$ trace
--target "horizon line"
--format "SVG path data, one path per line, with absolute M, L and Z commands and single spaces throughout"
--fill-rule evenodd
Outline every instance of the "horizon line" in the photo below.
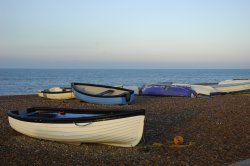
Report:
M 12 70 L 18 69 L 35 70 L 78 70 L 82 69 L 89 70 L 250 70 L 250 68 L 1 68 L 0 66 L 0 69 L 14 69 Z

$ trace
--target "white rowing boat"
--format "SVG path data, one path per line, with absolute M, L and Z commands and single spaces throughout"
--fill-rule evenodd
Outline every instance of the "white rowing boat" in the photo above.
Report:
M 143 110 L 93 110 L 73 109 L 51 108 L 31 108 L 26 110 L 20 111 L 14 111 L 8 112 L 8 119 L 10 124 L 12 128 L 21 133 L 32 137 L 42 139 L 76 144 L 87 143 L 96 143 L 116 146 L 127 147 L 131 147 L 135 146 L 140 142 L 143 132 L 144 125 L 145 111 Z
M 43 90 L 39 90 L 38 92 L 38 96 L 41 97 L 42 97 L 55 100 L 62 100 L 75 98 L 75 97 L 73 93 L 71 88 L 55 87 L 52 88 Z
M 225 80 L 218 83 L 220 85 L 235 84 L 244 84 L 249 83 L 250 85 L 250 79 L 233 79 L 231 80 Z

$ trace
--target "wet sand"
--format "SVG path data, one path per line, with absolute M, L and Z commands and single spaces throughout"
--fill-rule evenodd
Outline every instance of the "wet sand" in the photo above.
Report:
M 98 105 L 81 102 L 77 100 L 57 101 L 40 98 L 34 95 L 25 95 L 23 96 L 0 96 L 0 163 L 3 165 L 229 165 L 242 160 L 250 159 L 250 95 L 232 95 L 218 96 L 211 98 L 193 98 L 171 97 L 154 97 L 142 96 L 136 97 L 135 104 L 126 106 L 118 106 Z M 45 106 L 71 108 L 127 108 L 140 109 L 142 108 L 146 110 L 146 118 L 143 138 L 138 146 L 131 148 L 125 148 L 94 144 L 71 145 L 55 142 L 35 139 L 21 134 L 13 130 L 9 125 L 6 113 L 10 110 L 23 109 L 34 106 Z M 172 147 L 172 141 L 175 135 L 180 135 L 184 137 L 186 145 L 192 142 L 192 145 L 183 147 Z

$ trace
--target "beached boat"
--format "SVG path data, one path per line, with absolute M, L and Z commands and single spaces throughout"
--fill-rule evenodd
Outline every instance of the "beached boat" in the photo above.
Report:
M 143 132 L 145 114 L 145 110 L 95 110 L 52 108 L 28 108 L 30 109 L 19 111 L 12 111 L 8 112 L 8 119 L 11 127 L 15 130 L 23 134 L 36 138 L 48 140 L 57 141 L 68 143 L 78 144 L 85 143 L 96 143 L 116 146 L 127 147 L 131 147 L 135 146 L 140 142 Z
M 218 83 L 209 83 L 191 84 L 173 84 L 173 85 L 190 87 L 191 89 L 195 91 L 197 95 L 207 96 L 211 96 L 227 94 L 232 93 L 249 93 L 250 91 L 250 81 L 249 84 L 247 80 L 242 81 L 238 80 L 226 80 L 226 81 Z
M 225 80 L 218 83 L 219 85 L 232 84 L 238 84 L 249 83 L 250 85 L 250 79 L 233 79 L 231 80 Z
M 52 88 L 38 91 L 38 96 L 50 99 L 60 100 L 69 99 L 75 98 L 75 97 L 71 88 L 58 87 L 54 87 Z
M 217 93 L 217 91 L 212 87 L 211 86 L 211 85 L 215 85 L 215 83 L 202 83 L 198 84 L 174 84 L 172 85 L 180 86 L 184 86 L 189 87 L 199 96 L 210 96 L 210 93 Z
M 239 93 L 250 93 L 250 83 L 246 83 L 248 82 L 244 83 L 235 83 L 229 84 L 231 83 L 225 84 L 212 85 L 211 87 L 215 89 L 216 92 L 214 92 L 210 93 L 211 96 L 223 94 L 228 94 L 232 93 L 230 94 Z
M 191 87 L 183 86 L 177 86 L 170 85 L 172 86 L 156 85 L 144 85 L 142 88 L 142 94 L 144 95 L 148 95 L 165 96 L 173 96 L 190 97 L 194 97 L 196 96 L 196 92 L 191 89 Z
M 112 104 L 123 105 L 132 103 L 134 100 L 134 91 L 132 90 L 122 88 L 118 87 L 109 86 L 103 85 L 89 84 L 83 83 L 72 83 L 71 86 L 74 94 L 79 100 L 92 103 L 103 104 Z

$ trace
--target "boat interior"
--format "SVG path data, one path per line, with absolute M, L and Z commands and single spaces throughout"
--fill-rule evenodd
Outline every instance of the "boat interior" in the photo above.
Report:
M 46 89 L 41 92 L 44 92 L 47 93 L 45 92 L 49 93 L 47 92 L 52 93 L 59 93 L 72 92 L 72 89 L 70 88 L 62 88 L 54 90 L 48 89 Z

